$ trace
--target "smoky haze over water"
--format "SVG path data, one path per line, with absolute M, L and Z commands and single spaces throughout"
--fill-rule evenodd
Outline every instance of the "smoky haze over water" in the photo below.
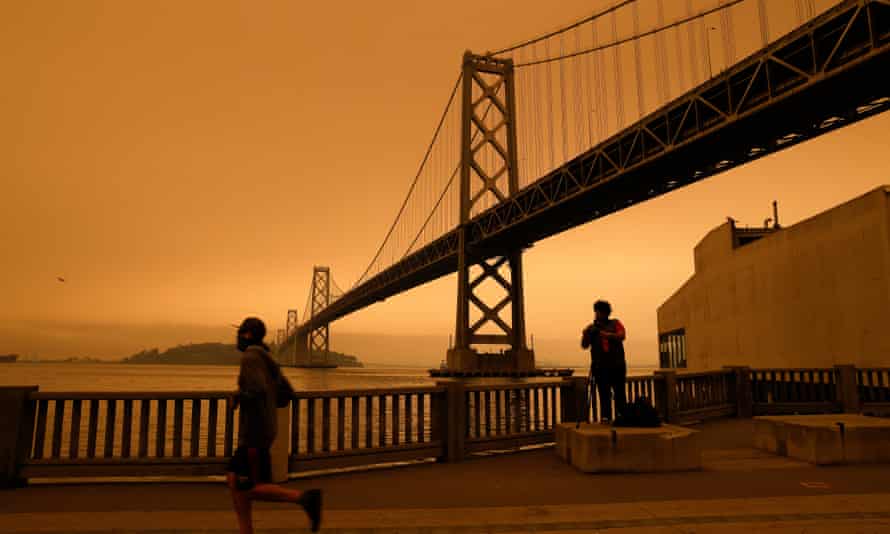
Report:
M 39 322 L 25 322 L 0 328 L 0 335 L 11 345 L 32 346 L 33 350 L 20 353 L 26 358 L 55 359 L 74 357 L 91 357 L 106 360 L 117 360 L 144 349 L 158 348 L 162 351 L 166 348 L 182 344 L 209 342 L 234 343 L 233 329 L 227 326 L 217 327 L 206 327 L 183 325 L 98 325 Z M 395 335 L 341 332 L 333 331 L 332 350 L 358 356 L 363 363 L 373 366 L 378 365 L 425 368 L 436 367 L 445 355 L 449 339 L 447 335 Z M 587 351 L 581 350 L 579 344 L 580 337 L 571 332 L 564 339 L 548 338 L 534 340 L 539 366 L 583 366 L 588 359 Z M 656 364 L 652 349 L 632 339 L 626 344 L 630 365 L 647 366 Z
M 255 5 L 227 0 L 175 3 L 82 1 L 74 3 L 0 2 L 0 118 L 0 175 L 5 203 L 0 213 L 0 246 L 7 260 L 0 264 L 0 352 L 54 358 L 77 356 L 117 359 L 148 348 L 233 339 L 229 325 L 251 314 L 264 318 L 271 332 L 284 327 L 286 309 L 304 307 L 313 265 L 328 265 L 344 290 L 362 273 L 396 214 L 467 49 L 482 52 L 551 30 L 613 3 L 602 0 L 567 0 L 545 5 L 538 0 L 433 3 L 398 0 L 381 3 L 299 3 L 277 0 Z M 890 181 L 890 160 L 886 157 L 890 115 L 884 113 L 535 244 L 524 256 L 527 325 L 542 363 L 580 364 L 586 357 L 576 344 L 596 298 L 607 298 L 627 329 L 630 364 L 649 365 L 657 360 L 656 308 L 693 274 L 693 246 L 729 215 L 744 225 L 760 226 L 778 199 L 781 224 L 788 226 Z M 374 364 L 438 366 L 454 328 L 457 279 L 448 276 L 340 320 L 332 326 L 332 348 Z M 715 70 L 720 66 L 720 36 L 713 36 Z M 817 13 L 836 2 L 816 0 Z M 696 8 L 714 3 L 695 0 Z

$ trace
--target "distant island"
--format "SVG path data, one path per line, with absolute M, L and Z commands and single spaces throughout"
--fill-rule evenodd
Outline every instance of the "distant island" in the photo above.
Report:
M 242 353 L 233 344 L 213 343 L 194 344 L 180 345 L 161 352 L 156 348 L 139 352 L 123 359 L 121 363 L 142 364 L 175 364 L 198 365 L 239 365 Z M 357 357 L 332 351 L 328 354 L 328 359 L 331 363 L 344 367 L 364 367 Z

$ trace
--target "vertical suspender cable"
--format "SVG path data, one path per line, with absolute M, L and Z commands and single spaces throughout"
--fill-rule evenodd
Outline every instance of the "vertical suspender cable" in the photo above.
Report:
M 535 139 L 536 165 L 536 176 L 542 175 L 544 170 L 544 149 L 541 137 L 543 128 L 540 115 L 541 108 L 540 79 L 543 77 L 538 74 L 544 69 L 540 66 L 530 67 L 534 69 L 535 75 L 531 78 L 534 89 L 534 107 L 533 111 L 534 115 L 534 122 L 533 127 Z M 537 45 L 533 43 L 531 50 L 532 61 L 537 60 Z
M 635 74 L 637 90 L 638 117 L 641 119 L 645 112 L 645 102 L 643 88 L 641 40 L 638 38 L 634 38 Z M 638 36 L 640 32 L 639 15 L 639 10 L 638 3 L 634 3 L 632 7 L 633 19 L 633 32 L 634 36 Z M 617 40 L 616 22 L 613 17 L 613 39 Z M 619 123 L 619 128 L 622 126 Z
M 691 87 L 691 84 L 687 84 L 686 77 L 686 72 L 684 59 L 682 42 L 681 27 L 677 26 L 674 30 L 676 57 L 676 61 L 679 85 L 681 94 L 686 92 L 689 87 Z
M 567 113 L 566 91 L 565 70 L 565 60 L 559 61 L 559 69 L 560 103 L 561 119 L 560 132 L 562 143 L 562 158 L 559 165 L 568 160 L 568 136 Z M 560 55 L 564 57 L 565 51 L 564 34 L 560 33 Z
M 598 80 L 600 101 L 598 105 L 600 112 L 601 133 L 600 137 L 600 141 L 605 140 L 609 133 L 609 112 L 610 108 L 608 101 L 606 55 L 606 50 L 603 50 L 598 53 L 598 68 L 599 76 Z
M 548 128 L 550 144 L 549 149 L 549 157 L 550 155 L 548 170 L 554 168 L 555 156 L 553 118 L 553 102 L 552 79 L 552 62 L 548 62 L 547 65 L 546 77 L 547 91 L 546 99 L 547 111 L 545 118 L 548 122 Z M 545 57 L 550 57 L 549 50 L 549 40 L 544 40 L 544 47 Z
M 769 43 L 769 27 L 767 5 L 767 0 L 758 0 L 758 8 L 762 47 L 766 47 Z
M 593 63 L 597 55 L 591 54 L 583 59 L 585 74 L 584 93 L 587 103 L 587 109 L 588 137 L 588 147 L 592 147 L 594 143 L 593 123 L 596 104 L 591 92 L 593 89 L 593 79 L 590 73 L 594 67 Z M 591 27 L 595 23 L 591 20 Z
M 584 116 L 586 111 L 583 104 L 587 101 L 582 98 L 582 58 L 580 54 L 574 57 L 574 67 L 576 84 L 573 98 L 575 105 L 575 113 L 574 120 L 576 127 L 576 149 L 575 154 L 580 153 L 583 149 L 584 129 L 586 121 Z M 580 51 L 582 47 L 580 27 L 575 29 L 576 45 L 576 52 Z M 589 111 L 585 114 L 589 117 Z
M 619 46 L 613 47 L 616 73 L 616 113 L 617 129 L 624 127 L 624 115 L 622 81 L 622 73 Z M 617 17 L 615 11 L 612 14 L 612 30 L 613 40 L 618 41 Z
M 594 95 L 593 110 L 596 115 L 597 129 L 597 143 L 603 138 L 602 116 L 603 114 L 601 93 L 602 85 L 602 76 L 600 66 L 600 61 L 604 52 L 593 52 L 591 61 L 592 65 L 592 83 L 594 87 Z M 596 27 L 596 22 L 592 22 L 591 27 L 592 47 L 596 48 L 598 41 Z
M 513 119 L 517 142 L 519 146 L 516 147 L 517 154 L 519 154 L 517 163 L 519 166 L 520 189 L 522 186 L 522 179 L 530 173 L 527 168 L 528 160 L 528 143 L 526 137 L 526 133 L 527 129 L 520 129 L 519 117 L 514 116 Z M 527 106 L 527 94 L 524 86 L 526 77 L 524 71 L 515 72 L 514 80 L 515 84 L 514 95 L 518 101 L 516 106 L 517 112 L 524 120 L 528 117 Z M 517 56 L 520 63 L 522 62 L 524 49 L 520 48 L 517 52 Z
M 702 49 L 703 50 L 701 63 L 703 75 L 703 80 L 709 80 L 713 75 L 711 64 L 710 35 L 708 23 L 705 18 L 701 18 L 699 23 L 701 37 Z
M 670 93 L 667 66 L 668 59 L 666 38 L 664 30 L 655 35 L 656 47 L 656 63 L 658 80 L 657 85 L 659 93 L 659 106 L 663 105 L 669 98 Z M 663 0 L 657 0 L 656 7 L 658 28 L 664 26 L 664 11 Z
M 732 7 L 727 7 L 720 12 L 724 47 L 725 70 L 733 65 L 735 61 L 735 49 L 734 28 L 732 20 Z M 721 0 L 721 4 L 724 3 L 725 0 Z
M 690 74 L 693 86 L 701 81 L 705 76 L 698 77 L 698 66 L 696 50 L 696 40 L 695 31 L 696 25 L 695 21 L 687 22 L 688 36 L 688 42 L 690 58 Z M 692 0 L 686 0 L 686 7 L 687 15 L 690 16 L 693 14 Z

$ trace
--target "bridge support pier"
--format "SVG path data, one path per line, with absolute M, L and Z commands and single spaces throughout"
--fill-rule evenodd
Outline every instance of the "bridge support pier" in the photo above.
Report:
M 521 245 L 495 250 L 480 250 L 469 247 L 472 236 L 471 217 L 488 205 L 506 202 L 519 191 L 514 74 L 512 61 L 476 55 L 466 51 L 463 59 L 459 237 L 458 252 L 458 290 L 455 343 L 447 353 L 447 367 L 454 371 L 528 372 L 535 368 L 533 351 L 528 348 L 526 341 Z M 481 352 L 474 347 L 480 345 L 508 347 L 497 352 Z M 510 307 L 510 324 L 500 316 Z M 471 324 L 471 310 L 475 316 Z

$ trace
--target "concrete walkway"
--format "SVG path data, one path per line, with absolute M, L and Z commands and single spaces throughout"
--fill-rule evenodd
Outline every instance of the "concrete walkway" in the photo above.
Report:
M 428 464 L 294 480 L 287 485 L 298 488 L 319 487 L 325 491 L 325 531 L 332 532 L 649 532 L 890 532 L 890 465 L 818 467 L 758 452 L 744 446 L 751 439 L 749 422 L 731 420 L 705 424 L 705 468 L 702 472 L 628 475 L 583 475 L 560 461 L 552 449 L 472 459 L 458 464 Z M 0 533 L 212 532 L 237 532 L 227 489 L 220 483 L 195 482 L 157 483 L 106 483 L 40 484 L 0 494 Z M 258 503 L 253 510 L 258 533 L 305 532 L 306 519 L 295 506 L 275 503 Z

